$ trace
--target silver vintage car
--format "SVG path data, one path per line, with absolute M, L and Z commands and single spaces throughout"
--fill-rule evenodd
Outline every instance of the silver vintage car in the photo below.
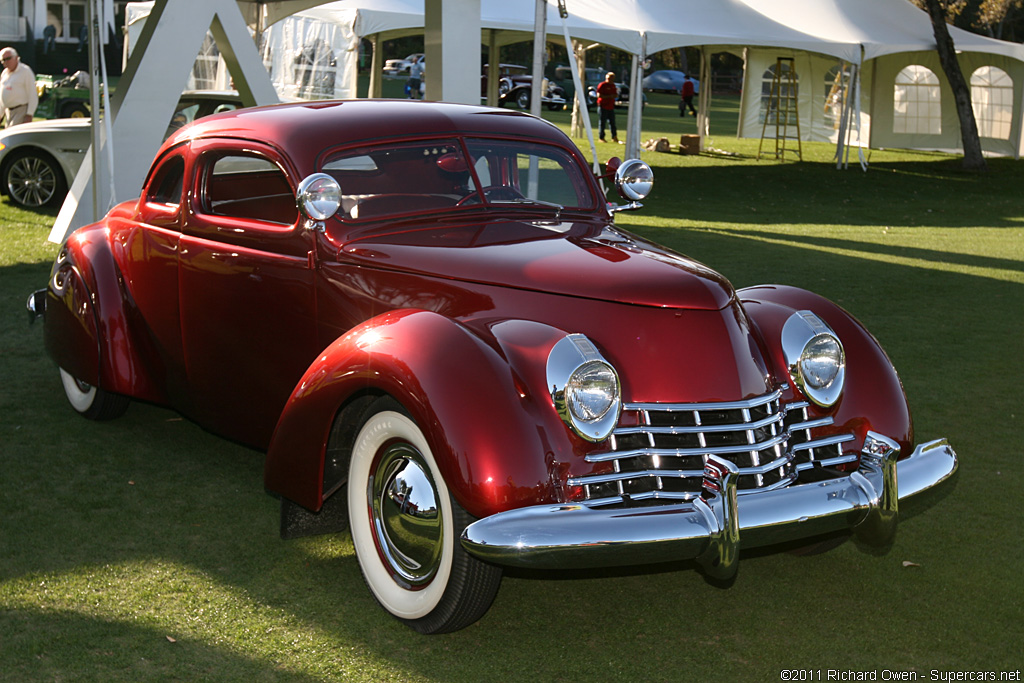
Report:
M 62 203 L 90 145 L 90 118 L 68 118 L 70 119 L 39 120 L 0 130 L 0 194 L 8 196 L 13 204 L 32 209 L 58 205 Z M 238 93 L 233 91 L 186 91 L 181 97 L 168 125 L 166 137 L 184 125 L 209 114 L 233 110 L 242 106 Z

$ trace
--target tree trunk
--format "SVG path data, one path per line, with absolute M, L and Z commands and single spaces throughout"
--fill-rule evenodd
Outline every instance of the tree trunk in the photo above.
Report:
M 987 164 L 982 153 L 980 139 L 971 101 L 969 88 L 965 80 L 956 56 L 954 45 L 946 24 L 944 12 L 939 0 L 923 0 L 932 22 L 940 63 L 952 89 L 959 119 L 964 154 L 963 167 L 969 170 L 987 171 Z

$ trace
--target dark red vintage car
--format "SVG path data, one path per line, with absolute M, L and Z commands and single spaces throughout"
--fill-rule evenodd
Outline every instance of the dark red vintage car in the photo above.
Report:
M 739 550 L 852 530 L 866 541 L 885 545 L 894 532 L 898 513 L 954 477 L 958 459 L 945 440 L 917 444 L 901 382 L 876 340 L 843 309 L 807 291 L 774 284 L 738 290 L 706 266 L 613 226 L 614 213 L 645 197 L 654 182 L 649 167 L 634 159 L 618 166 L 613 178 L 627 205 L 610 205 L 580 152 L 558 128 L 524 114 L 480 107 L 411 101 L 356 101 L 291 104 L 210 116 L 167 139 L 144 182 L 141 198 L 118 205 L 100 222 L 74 232 L 60 250 L 47 288 L 30 296 L 29 311 L 45 315 L 45 339 L 73 408 L 93 420 L 117 417 L 133 399 L 169 406 L 211 430 L 266 451 L 265 484 L 282 501 L 282 536 L 350 529 L 360 568 L 373 595 L 387 611 L 425 634 L 459 629 L 482 617 L 493 600 L 504 567 L 600 567 L 694 558 L 713 581 L 733 578 Z

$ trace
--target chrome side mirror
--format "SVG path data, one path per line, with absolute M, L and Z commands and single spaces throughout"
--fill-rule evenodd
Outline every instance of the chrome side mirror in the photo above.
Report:
M 307 219 L 307 228 L 314 229 L 323 229 L 322 222 L 334 215 L 341 206 L 341 189 L 339 183 L 330 175 L 323 173 L 315 173 L 305 178 L 298 186 L 296 197 L 297 206 Z
M 634 210 L 642 207 L 639 201 L 647 197 L 653 188 L 653 172 L 647 164 L 639 159 L 631 159 L 624 162 L 616 169 L 614 178 L 617 191 L 621 197 L 630 202 L 626 205 L 611 206 L 610 211 Z

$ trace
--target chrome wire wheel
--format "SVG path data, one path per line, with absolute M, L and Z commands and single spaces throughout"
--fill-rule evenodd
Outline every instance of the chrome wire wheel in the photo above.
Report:
M 33 208 L 43 207 L 55 201 L 58 197 L 58 190 L 64 186 L 62 178 L 58 175 L 59 170 L 54 162 L 41 155 L 30 153 L 24 153 L 11 160 L 7 167 L 4 180 L 8 193 L 14 202 L 24 207 Z
M 421 633 L 442 633 L 457 630 L 477 621 L 490 607 L 500 584 L 501 570 L 468 556 L 457 539 L 472 519 L 452 498 L 422 431 L 395 400 L 384 396 L 370 407 L 352 447 L 348 481 L 348 506 L 352 539 L 361 572 L 374 597 L 386 611 Z

